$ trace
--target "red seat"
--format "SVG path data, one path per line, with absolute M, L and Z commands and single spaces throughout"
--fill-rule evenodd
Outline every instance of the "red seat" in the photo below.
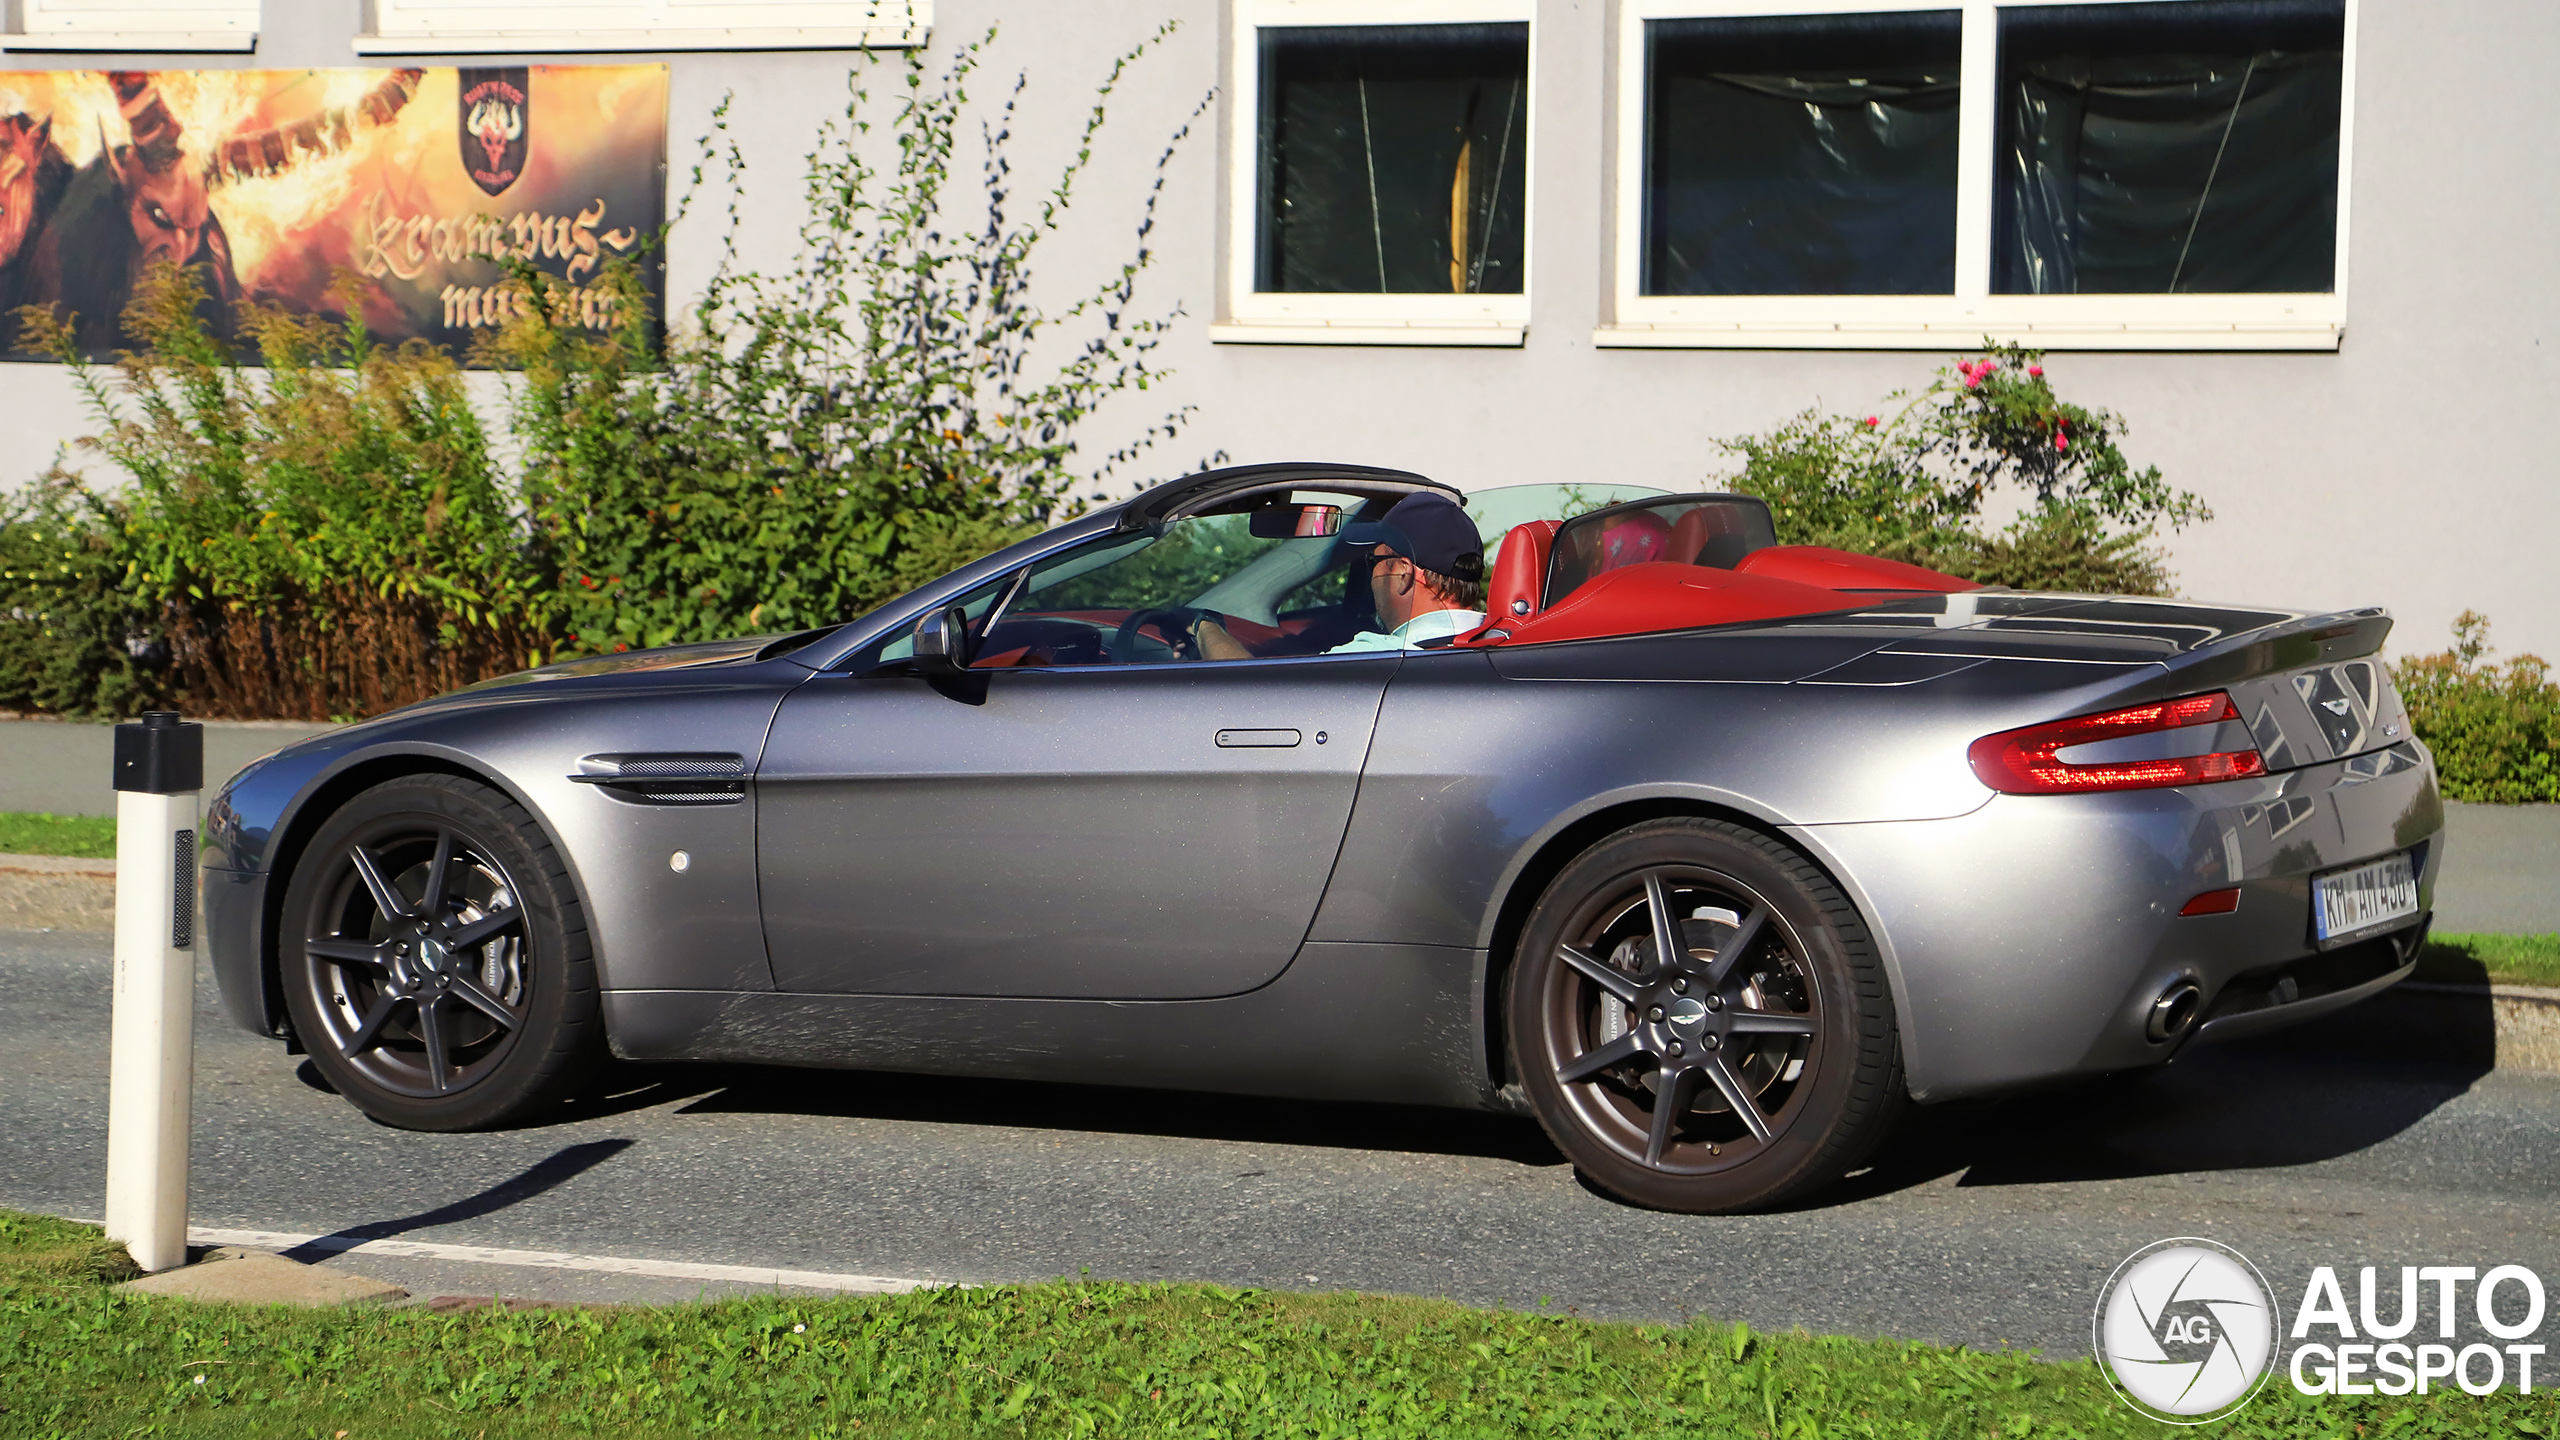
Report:
M 1674 526 L 1666 559 L 1681 563 L 1731 569 L 1750 551 L 1751 541 L 1739 512 L 1725 506 L 1703 505 L 1683 512 Z
M 1554 520 L 1534 520 L 1513 527 L 1500 544 L 1487 591 L 1488 620 L 1494 624 L 1523 619 L 1538 613 L 1548 567 L 1551 541 L 1562 522 Z

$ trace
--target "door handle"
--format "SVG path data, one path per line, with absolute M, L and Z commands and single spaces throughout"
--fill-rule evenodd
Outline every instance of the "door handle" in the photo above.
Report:
M 1219 748 L 1290 748 L 1301 744 L 1301 732 L 1295 729 L 1227 729 L 1216 732 L 1215 743 Z

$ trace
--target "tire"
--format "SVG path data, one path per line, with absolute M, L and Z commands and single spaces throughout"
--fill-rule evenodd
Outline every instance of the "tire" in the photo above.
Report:
M 1592 1186 L 1635 1204 L 1674 1212 L 1721 1213 L 1768 1207 L 1835 1182 L 1881 1144 L 1905 1100 L 1891 995 L 1872 938 L 1843 893 L 1809 860 L 1761 833 L 1727 822 L 1679 817 L 1640 824 L 1602 841 L 1563 868 L 1529 914 L 1507 982 L 1505 1023 L 1514 1070 L 1548 1134 Z M 1678 961 L 1665 968 L 1655 914 L 1676 917 Z
M 357 795 L 323 822 L 288 878 L 277 961 L 296 1034 L 327 1082 L 371 1117 L 397 1129 L 475 1131 L 534 1120 L 586 1088 L 604 1063 L 603 1027 L 586 920 L 562 861 L 523 807 L 492 787 L 451 775 L 423 775 L 386 782 Z M 438 894 L 427 894 L 440 854 L 445 882 Z

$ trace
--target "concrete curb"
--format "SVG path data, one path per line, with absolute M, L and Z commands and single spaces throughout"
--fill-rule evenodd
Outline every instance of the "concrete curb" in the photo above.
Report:
M 105 933 L 113 932 L 115 863 L 111 860 L 0 854 L 0 928 Z
M 2500 1070 L 2560 1075 L 2560 989 L 2501 985 L 2473 986 L 2406 981 L 2386 995 L 2398 997 L 2399 1008 L 2424 1015 L 2436 1031 L 2467 1031 L 2470 1044 L 2476 1050 L 2479 1012 L 2485 1007 L 2493 1053 L 2488 1062 Z
M 113 881 L 117 872 L 117 861 L 112 858 L 98 858 L 8 854 L 0 853 L 0 874 L 57 875 L 78 875 Z
M 180 1297 L 201 1302 L 316 1307 L 392 1303 L 410 1298 L 406 1290 L 371 1278 L 321 1265 L 305 1265 L 263 1250 L 223 1246 L 182 1267 L 122 1283 L 115 1288 L 130 1293 Z

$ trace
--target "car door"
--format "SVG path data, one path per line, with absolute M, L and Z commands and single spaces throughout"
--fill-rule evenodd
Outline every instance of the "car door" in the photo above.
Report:
M 1129 620 L 1155 601 L 1196 591 L 1135 554 L 1115 571 L 1056 587 L 1055 603 L 990 624 L 982 703 L 954 698 L 913 675 L 848 673 L 817 676 L 783 702 L 758 773 L 758 859 L 768 946 L 779 988 L 805 992 L 1120 999 L 1192 998 L 1238 993 L 1268 981 L 1289 963 L 1303 940 L 1338 852 L 1385 687 L 1401 661 L 1397 654 L 1296 654 L 1218 662 L 1178 659 L 1160 643 L 1120 644 Z M 1277 636 L 1306 617 L 1273 613 L 1268 627 L 1234 616 L 1237 629 Z

